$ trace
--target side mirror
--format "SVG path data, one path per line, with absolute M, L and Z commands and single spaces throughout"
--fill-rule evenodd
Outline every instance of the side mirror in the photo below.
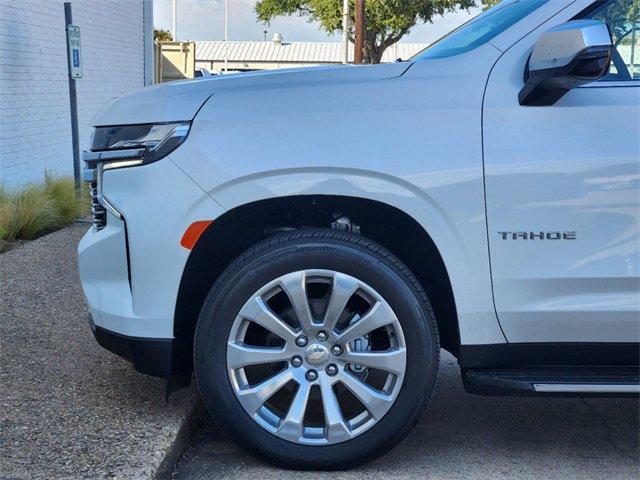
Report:
M 608 72 L 613 48 L 610 32 L 606 24 L 593 20 L 575 20 L 555 27 L 542 34 L 533 49 L 525 74 L 525 84 L 518 96 L 520 105 L 535 106 L 551 106 L 572 88 L 598 80 Z

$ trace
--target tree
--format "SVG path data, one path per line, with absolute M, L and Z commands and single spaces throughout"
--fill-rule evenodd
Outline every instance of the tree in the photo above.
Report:
M 485 10 L 495 5 L 501 1 L 503 0 L 482 0 L 483 9 Z
M 433 17 L 460 9 L 467 9 L 476 5 L 476 0 L 365 0 L 365 11 L 364 59 L 366 63 L 379 63 L 386 48 L 397 42 L 418 23 L 432 22 Z M 258 0 L 255 9 L 259 20 L 267 23 L 276 16 L 298 15 L 319 22 L 324 30 L 331 34 L 342 32 L 342 0 Z M 355 1 L 350 0 L 350 22 L 352 26 L 349 35 L 351 42 L 354 42 L 354 23 Z
M 616 46 L 625 41 L 631 44 L 631 39 L 627 36 L 635 29 L 637 29 L 637 25 L 640 18 L 640 0 L 621 0 L 594 14 L 592 18 L 606 23 L 610 28 L 614 45 Z
M 172 33 L 168 30 L 162 29 L 155 28 L 157 29 L 154 29 L 154 40 L 157 41 L 173 41 Z

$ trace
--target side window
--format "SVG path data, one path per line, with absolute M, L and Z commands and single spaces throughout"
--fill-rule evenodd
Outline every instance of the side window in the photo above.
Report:
M 601 3 L 583 18 L 598 20 L 607 24 L 611 32 L 615 49 L 613 55 L 609 73 L 600 81 L 640 81 L 640 0 L 608 0 Z

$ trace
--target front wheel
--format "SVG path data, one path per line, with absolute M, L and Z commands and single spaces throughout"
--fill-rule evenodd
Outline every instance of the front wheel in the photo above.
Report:
M 225 430 L 243 447 L 272 463 L 287 467 L 303 469 L 343 469 L 367 462 L 395 446 L 411 429 L 423 414 L 434 389 L 438 369 L 439 349 L 436 324 L 426 295 L 407 267 L 388 251 L 364 237 L 330 230 L 301 230 L 272 237 L 256 245 L 233 262 L 214 285 L 202 309 L 195 336 L 195 371 L 199 389 L 208 410 Z

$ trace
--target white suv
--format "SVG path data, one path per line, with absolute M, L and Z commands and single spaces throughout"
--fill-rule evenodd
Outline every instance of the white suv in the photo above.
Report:
M 376 66 L 325 67 L 216 77 L 152 87 L 112 102 L 96 117 L 91 151 L 84 153 L 94 198 L 94 226 L 79 243 L 80 273 L 97 342 L 133 362 L 138 371 L 168 379 L 168 392 L 189 382 L 193 370 L 206 407 L 239 444 L 273 463 L 299 468 L 344 468 L 368 461 L 397 444 L 421 417 L 434 391 L 441 347 L 456 355 L 467 392 L 487 394 L 633 394 L 639 391 L 640 299 L 640 105 L 638 0 L 505 0 L 408 61 Z

